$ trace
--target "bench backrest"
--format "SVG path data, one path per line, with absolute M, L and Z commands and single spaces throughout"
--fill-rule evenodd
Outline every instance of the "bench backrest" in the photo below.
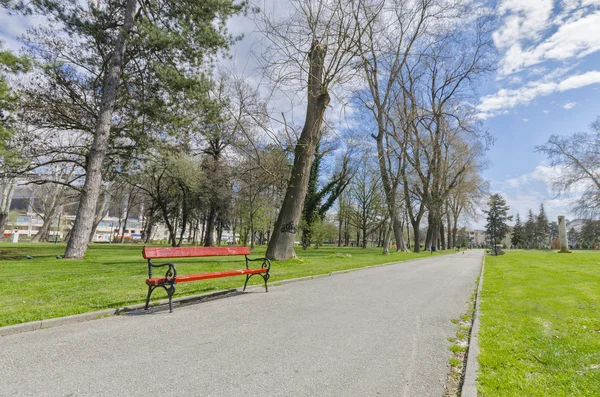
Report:
M 200 257 L 220 256 L 243 255 L 250 255 L 250 248 L 243 246 L 245 247 L 143 247 L 143 256 L 145 259 L 164 258 Z

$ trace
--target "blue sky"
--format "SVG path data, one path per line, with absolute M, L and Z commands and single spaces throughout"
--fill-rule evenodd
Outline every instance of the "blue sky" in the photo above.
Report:
M 557 198 L 550 188 L 550 179 L 559 172 L 548 167 L 545 155 L 534 152 L 535 145 L 543 144 L 551 134 L 564 135 L 586 130 L 588 126 L 600 113 L 600 0 L 499 0 L 497 6 L 498 26 L 493 34 L 494 42 L 499 53 L 498 71 L 480 89 L 481 96 L 478 107 L 486 127 L 497 140 L 489 152 L 490 167 L 482 174 L 491 182 L 492 191 L 499 192 L 505 196 L 514 213 L 519 212 L 523 218 L 530 207 L 537 213 L 540 202 L 544 202 L 550 218 L 555 219 L 560 213 L 571 217 L 569 199 Z
M 542 144 L 553 134 L 565 135 L 584 130 L 600 113 L 600 0 L 498 0 L 495 5 L 498 22 L 493 37 L 499 56 L 498 71 L 479 87 L 479 98 L 476 104 L 485 126 L 497 141 L 487 154 L 491 165 L 482 174 L 490 182 L 492 191 L 503 194 L 514 213 L 519 212 L 523 218 L 530 207 L 536 212 L 543 201 L 550 219 L 562 213 L 573 219 L 568 198 L 556 198 L 550 187 L 550 179 L 559 172 L 551 168 L 542 154 L 534 153 L 535 146 Z M 239 17 L 230 26 L 235 33 L 243 32 L 249 37 L 232 48 L 234 68 L 246 72 L 253 67 L 248 65 L 253 22 Z M 6 47 L 18 52 L 19 44 L 15 39 L 30 25 L 38 22 L 0 12 L 0 35 Z M 472 226 L 481 227 L 485 222 L 481 219 Z

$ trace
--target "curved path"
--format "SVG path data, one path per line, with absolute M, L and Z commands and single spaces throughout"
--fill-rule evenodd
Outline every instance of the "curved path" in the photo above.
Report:
M 163 311 L 142 315 L 124 315 L 72 325 L 0 337 L 0 394 L 14 396 L 139 396 L 148 394 L 174 396 L 442 396 L 450 357 L 448 337 L 455 334 L 455 325 L 449 321 L 467 310 L 466 302 L 474 289 L 483 254 L 482 249 L 445 255 L 273 287 L 267 294 L 258 291 L 176 308 L 173 314 Z

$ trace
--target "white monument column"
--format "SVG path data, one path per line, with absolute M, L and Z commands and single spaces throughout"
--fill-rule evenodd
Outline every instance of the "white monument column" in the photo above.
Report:
M 558 230 L 560 245 L 560 249 L 559 253 L 570 253 L 568 243 L 565 216 L 560 215 L 562 216 L 558 216 Z

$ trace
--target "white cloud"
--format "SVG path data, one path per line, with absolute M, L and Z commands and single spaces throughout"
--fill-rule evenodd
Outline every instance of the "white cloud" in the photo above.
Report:
M 513 188 L 517 188 L 524 187 L 530 185 L 534 181 L 539 181 L 549 183 L 551 179 L 561 172 L 557 167 L 554 167 L 542 165 L 538 165 L 532 172 L 526 173 L 519 176 L 520 177 L 506 179 L 506 180 L 502 182 L 504 185 Z
M 543 203 L 549 220 L 551 221 L 556 220 L 558 215 L 565 215 L 571 218 L 575 215 L 571 213 L 572 203 L 572 197 L 568 196 L 561 197 L 557 197 L 552 189 L 552 180 L 562 174 L 562 169 L 558 167 L 553 167 L 541 164 L 536 167 L 533 171 L 526 173 L 514 178 L 509 178 L 502 181 L 492 181 L 492 191 L 500 193 L 506 200 L 511 209 L 510 213 L 514 215 L 519 213 L 522 221 L 526 220 L 527 214 L 530 208 L 536 214 L 539 210 L 540 204 Z
M 529 119 L 525 118 L 523 118 L 522 121 L 526 123 L 529 122 Z
M 545 110 L 544 108 L 543 112 L 544 114 L 548 114 L 551 112 L 549 110 Z
M 524 49 L 524 43 L 516 37 L 520 35 L 518 31 L 512 35 L 501 35 L 508 38 L 500 40 L 496 39 L 498 31 L 494 35 L 494 40 L 498 49 L 507 49 L 500 66 L 499 71 L 500 75 L 508 75 L 520 71 L 524 68 L 539 64 L 547 60 L 556 60 L 561 61 L 580 58 L 600 50 L 600 10 L 594 13 L 576 18 L 570 18 L 561 25 L 555 33 L 537 45 Z M 534 29 L 531 34 L 536 36 L 540 33 Z M 547 24 L 548 29 L 552 24 Z M 546 17 L 543 21 L 548 22 Z
M 562 81 L 559 85 L 558 90 L 562 92 L 563 91 L 579 88 L 596 83 L 600 83 L 600 71 L 591 71 L 586 73 L 569 77 Z
M 568 77 L 560 82 L 546 82 L 542 80 L 529 83 L 517 89 L 500 89 L 497 93 L 485 96 L 481 98 L 481 102 L 477 107 L 478 111 L 486 114 L 490 117 L 503 110 L 513 108 L 519 105 L 525 105 L 529 103 L 539 96 L 546 96 L 556 92 L 562 92 L 594 84 L 600 83 L 600 71 L 592 71 Z
M 575 102 L 568 102 L 570 103 L 566 103 L 563 107 L 565 109 L 569 110 L 575 107 L 578 104 Z
M 503 0 L 497 8 L 499 15 L 503 17 L 503 24 L 493 35 L 494 44 L 500 49 L 510 48 L 513 44 L 522 40 L 531 40 L 538 39 L 542 31 L 546 29 L 550 17 L 552 12 L 553 4 L 553 0 Z

